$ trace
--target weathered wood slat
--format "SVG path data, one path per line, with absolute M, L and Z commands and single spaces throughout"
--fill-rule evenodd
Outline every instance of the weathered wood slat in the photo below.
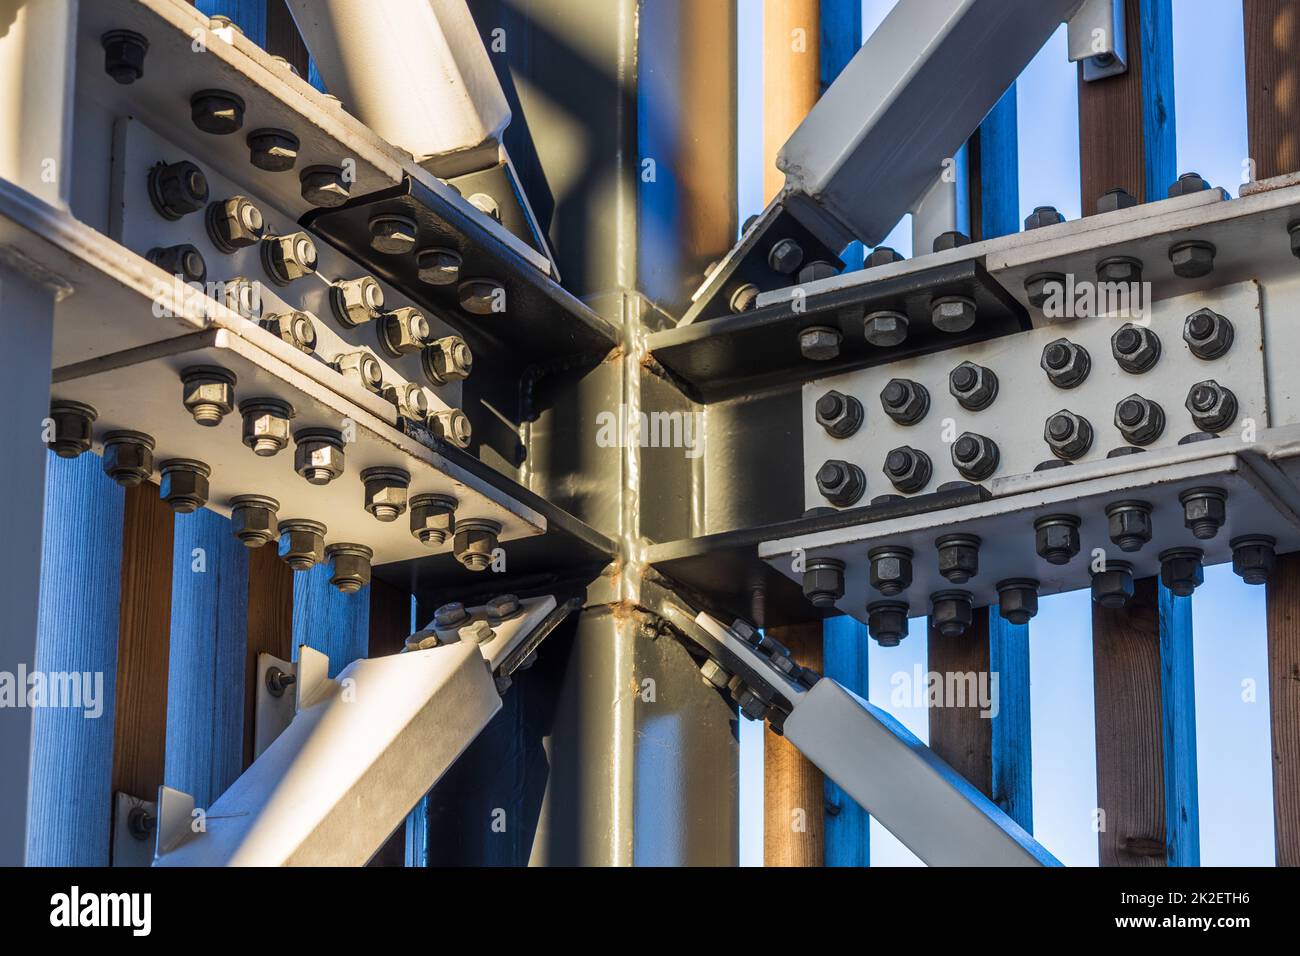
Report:
M 1277 569 L 1267 586 L 1268 658 L 1269 691 L 1272 722 L 1272 753 L 1276 863 L 1280 866 L 1300 866 L 1300 552 L 1280 556 Z
M 767 866 L 817 867 L 824 864 L 824 782 L 822 773 L 783 737 L 767 731 L 764 748 L 764 861 Z M 810 623 L 767 629 L 772 638 L 788 647 L 794 659 L 802 665 L 822 671 L 822 623 Z
M 1254 163 L 1254 178 L 1263 179 L 1300 170 L 1300 58 L 1300 6 L 1292 0 L 1243 0 L 1243 14 L 1249 154 Z
M 964 702 L 946 699 L 928 709 L 929 745 L 932 750 L 984 794 L 992 796 L 992 759 L 993 737 L 991 720 L 980 716 L 978 696 L 978 675 L 987 674 L 990 666 L 989 608 L 979 608 L 974 611 L 972 625 L 959 637 L 944 637 L 933 626 L 928 630 L 928 672 L 939 675 L 947 683 L 950 675 L 974 675 L 974 680 L 962 684 L 966 698 Z
M 988 239 L 1019 232 L 1019 209 L 1017 107 L 1016 89 L 1014 83 L 981 124 L 968 143 L 970 231 L 973 240 Z
M 292 624 L 293 604 L 293 571 L 278 557 L 276 545 L 272 543 L 248 552 L 247 634 L 243 684 L 244 694 L 244 742 L 243 763 L 245 767 L 252 763 L 255 727 L 257 657 L 261 652 L 286 660 L 293 658 Z

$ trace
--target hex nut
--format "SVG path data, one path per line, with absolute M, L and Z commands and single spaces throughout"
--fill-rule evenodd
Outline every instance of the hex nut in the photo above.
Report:
M 931 309 L 932 325 L 941 332 L 955 334 L 967 331 L 974 325 L 977 317 L 976 304 L 974 300 L 963 296 L 946 296 L 934 299 Z
M 1182 278 L 1198 278 L 1208 275 L 1213 271 L 1216 249 L 1214 245 L 1208 242 L 1192 240 L 1174 244 L 1169 249 L 1168 255 L 1175 275 Z
M 354 383 L 375 394 L 381 393 L 383 389 L 383 369 L 374 355 L 366 351 L 357 351 L 338 354 L 331 364 L 334 369 Z
M 469 613 L 462 602 L 450 602 L 437 608 L 434 614 L 434 624 L 436 628 L 443 629 L 455 627 L 469 618 Z
M 1149 370 L 1155 365 L 1161 355 L 1161 345 L 1159 337 L 1149 328 L 1125 322 L 1111 337 L 1112 354 L 1120 368 L 1129 373 L 1140 374 Z
M 996 398 L 999 385 L 997 376 L 992 370 L 969 361 L 963 361 L 949 373 L 949 391 L 962 407 L 969 411 L 977 411 L 987 408 Z
M 1098 262 L 1096 268 L 1098 283 L 1129 284 L 1140 284 L 1142 280 L 1143 268 L 1143 263 L 1138 259 L 1126 256 L 1113 256 L 1104 258 Z
M 881 245 L 874 248 L 865 258 L 863 268 L 871 268 L 903 261 L 906 259 L 893 248 Z
M 1234 337 L 1234 326 L 1228 318 L 1208 308 L 1201 308 L 1190 314 L 1184 322 L 1183 338 L 1192 354 L 1199 359 L 1212 360 L 1222 357 L 1231 347 Z
M 901 546 L 884 546 L 868 550 L 870 586 L 886 596 L 895 596 L 901 593 L 912 584 L 913 576 L 913 553 L 911 549 Z
M 208 201 L 209 187 L 205 175 L 197 165 L 189 161 L 181 161 L 170 164 L 159 162 L 151 168 L 148 178 L 148 193 L 155 209 L 164 219 L 175 221 L 204 207 Z
M 104 436 L 102 465 L 105 473 L 123 488 L 136 486 L 149 479 L 153 472 L 153 460 L 154 438 L 144 433 L 136 431 L 123 430 L 110 432 Z
M 954 589 L 935 592 L 931 596 L 931 605 L 930 624 L 940 635 L 950 638 L 959 637 L 966 632 L 973 620 L 973 601 L 971 593 L 967 591 Z
M 802 264 L 804 257 L 804 252 L 798 242 L 790 238 L 783 238 L 774 243 L 769 252 L 767 261 L 770 269 L 782 275 L 790 275 L 796 272 Z
M 453 408 L 430 412 L 427 418 L 428 424 L 435 437 L 460 448 L 468 448 L 472 438 L 472 427 L 469 419 L 462 410 Z
M 1050 342 L 1044 347 L 1040 360 L 1040 366 L 1046 373 L 1051 383 L 1057 387 L 1065 389 L 1073 388 L 1085 381 L 1091 370 L 1090 355 L 1085 348 L 1065 338 L 1059 338 Z
M 49 446 L 60 458 L 73 459 L 91 448 L 93 437 L 93 423 L 97 418 L 97 410 L 92 406 L 81 402 L 56 400 L 51 402 L 49 416 L 53 426 L 53 434 Z
M 430 392 L 416 383 L 385 384 L 381 395 L 389 402 L 395 406 L 401 418 L 419 423 L 426 423 L 431 407 Z
M 947 251 L 972 243 L 971 237 L 959 231 L 951 230 L 942 233 L 934 239 L 931 250 L 935 253 Z
M 395 358 L 405 354 L 421 351 L 429 339 L 430 327 L 428 320 L 422 312 L 412 307 L 401 307 L 386 314 L 379 321 L 379 341 L 382 348 L 391 356 Z
M 1092 427 L 1087 419 L 1068 410 L 1061 410 L 1052 415 L 1046 420 L 1044 430 L 1044 439 L 1055 456 L 1060 459 L 1069 461 L 1076 460 L 1086 454 L 1092 445 L 1093 435 Z
M 460 283 L 457 290 L 458 301 L 462 309 L 470 314 L 481 315 L 500 314 L 506 312 L 506 291 L 502 283 L 489 279 L 469 279 Z
M 1178 597 L 1189 597 L 1199 585 L 1203 583 L 1203 562 L 1204 552 L 1198 548 L 1172 548 L 1161 552 L 1158 556 L 1161 563 L 1160 578 L 1165 587 Z
M 459 336 L 452 335 L 438 338 L 427 345 L 421 352 L 421 364 L 426 377 L 432 384 L 441 386 L 453 381 L 463 380 L 469 377 L 473 364 L 473 354 L 467 343 Z
M 1065 217 L 1054 207 L 1048 205 L 1036 207 L 1030 215 L 1024 220 L 1024 229 L 1029 230 L 1045 227 L 1065 222 Z
M 204 132 L 215 135 L 229 135 L 242 127 L 245 108 L 244 100 L 236 94 L 226 91 L 210 89 L 197 92 L 191 98 L 191 118 L 197 128 Z
M 456 526 L 455 512 L 459 503 L 452 495 L 424 493 L 409 497 L 410 529 L 413 536 L 427 547 L 435 547 L 441 545 L 455 532 Z
M 468 570 L 478 572 L 485 570 L 491 565 L 493 553 L 497 548 L 501 525 L 497 522 L 485 519 L 467 519 L 456 522 L 453 549 L 456 559 Z
M 325 208 L 335 208 L 344 204 L 350 199 L 350 185 L 342 168 L 329 165 L 313 165 L 302 170 L 300 177 L 300 194 L 305 201 L 315 206 Z
M 1003 580 L 997 583 L 1000 616 L 1014 625 L 1025 625 L 1038 613 L 1038 593 L 1039 581 L 1029 578 L 1015 578 Z
M 143 65 L 149 45 L 147 38 L 140 34 L 129 30 L 111 30 L 101 35 L 101 44 L 105 53 L 105 72 L 119 84 L 127 85 L 143 77 Z
M 274 313 L 264 317 L 259 324 L 282 341 L 308 354 L 314 352 L 317 342 L 317 336 L 314 316 L 304 311 L 292 310 L 285 312 Z
M 267 236 L 260 245 L 264 268 L 271 280 L 278 285 L 286 285 L 293 281 L 315 273 L 317 266 L 317 251 L 314 242 L 307 233 L 301 231 L 282 236 Z
M 439 287 L 455 284 L 458 280 L 462 263 L 462 256 L 453 249 L 434 247 L 421 250 L 417 255 L 417 276 L 420 281 L 426 284 Z
M 896 490 L 908 494 L 920 491 L 929 483 L 933 472 L 932 461 L 925 452 L 908 446 L 902 446 L 891 450 L 886 456 L 882 469 Z
M 1134 593 L 1134 585 L 1132 567 L 1127 561 L 1106 561 L 1103 570 L 1092 572 L 1091 583 L 1091 592 L 1093 601 L 1105 608 L 1114 609 L 1122 607 L 1131 599 Z
M 706 685 L 723 691 L 731 679 L 731 675 L 715 660 L 708 658 L 700 665 L 700 670 Z
M 192 366 L 181 371 L 183 391 L 183 404 L 198 424 L 209 427 L 217 426 L 234 407 L 236 376 L 231 372 L 218 366 Z
M 840 353 L 842 334 L 838 329 L 825 326 L 815 326 L 799 331 L 799 346 L 802 357 L 812 361 L 827 361 L 835 359 Z
M 1180 175 L 1178 179 L 1169 186 L 1167 193 L 1168 198 L 1192 194 L 1211 188 L 1209 183 L 1196 172 L 1188 172 Z
M 371 560 L 373 556 L 372 549 L 363 545 L 352 543 L 332 543 L 325 548 L 325 557 L 331 564 L 331 572 L 330 583 L 343 594 L 356 593 L 371 582 Z
M 245 140 L 250 152 L 250 163 L 256 168 L 270 172 L 279 172 L 291 170 L 296 162 L 300 145 L 299 139 L 292 133 L 283 129 L 263 128 L 250 132 Z
M 290 421 L 295 417 L 295 409 L 289 402 L 269 397 L 259 397 L 240 402 L 239 409 L 242 420 L 242 442 L 260 457 L 272 457 L 288 446 L 290 435 Z
M 1247 535 L 1237 537 L 1231 540 L 1233 570 L 1246 584 L 1257 585 L 1267 583 L 1276 567 L 1275 538 L 1265 535 Z
M 412 218 L 401 214 L 385 213 L 372 217 L 369 221 L 370 245 L 375 251 L 389 255 L 404 255 L 414 250 L 418 240 L 418 225 Z
M 1032 306 L 1042 310 L 1052 296 L 1063 297 L 1067 279 L 1062 273 L 1039 273 L 1029 276 L 1025 281 L 1024 286 L 1028 300 Z
M 208 234 L 214 245 L 223 252 L 232 253 L 238 249 L 257 244 L 262 238 L 265 224 L 263 214 L 256 204 L 246 196 L 236 195 L 223 200 L 210 203 L 205 214 L 205 223 Z
M 484 607 L 489 620 L 499 622 L 511 617 L 521 610 L 521 603 L 517 595 L 508 593 L 495 596 L 486 601 Z
M 325 549 L 324 536 L 326 532 L 326 526 L 320 522 L 308 519 L 287 519 L 279 522 L 278 527 L 279 534 L 278 555 L 284 561 L 295 571 L 304 571 L 309 570 L 325 559 Z
M 901 312 L 885 310 L 867 314 L 864 320 L 864 335 L 869 344 L 879 347 L 892 347 L 900 344 L 907 339 L 909 323 L 908 317 Z
M 1077 516 L 1059 514 L 1040 517 L 1034 521 L 1036 554 L 1053 565 L 1065 565 L 1078 554 L 1081 546 L 1079 530 L 1081 522 Z
M 272 497 L 257 495 L 240 495 L 231 499 L 231 523 L 234 536 L 248 548 L 259 548 L 276 540 L 278 535 L 277 524 L 278 501 Z
M 1127 441 L 1134 445 L 1143 446 L 1148 445 L 1155 441 L 1162 435 L 1166 421 L 1163 409 L 1158 403 L 1133 393 L 1118 402 L 1115 409 L 1114 422 L 1115 426 Z
M 380 522 L 393 522 L 406 511 L 409 486 L 412 476 L 404 469 L 392 467 L 379 466 L 365 469 L 359 474 L 364 488 L 364 509 Z
M 739 314 L 754 308 L 760 292 L 758 286 L 752 283 L 746 283 L 735 289 L 729 301 L 729 308 L 732 313 Z
M 981 481 L 991 476 L 997 469 L 1000 458 L 999 448 L 993 440 L 977 433 L 965 432 L 952 443 L 950 454 L 953 465 L 966 480 L 973 481 Z
M 802 589 L 805 596 L 814 607 L 823 608 L 830 608 L 843 597 L 845 584 L 844 573 L 845 565 L 843 561 L 827 557 L 815 557 L 807 560 L 802 577 Z
M 864 421 L 865 413 L 862 403 L 856 398 L 833 389 L 820 396 L 815 404 L 815 420 L 829 436 L 838 439 L 850 437 L 858 431 Z
M 185 283 L 204 283 L 207 276 L 206 263 L 200 251 L 192 244 L 184 243 L 166 247 L 154 247 L 147 252 L 146 259 L 170 275 L 178 277 Z
M 312 485 L 324 485 L 343 474 L 345 467 L 344 443 L 341 433 L 332 428 L 304 428 L 293 434 L 295 445 L 295 471 Z
M 382 314 L 385 300 L 381 285 L 371 276 L 367 275 L 356 278 L 339 280 L 330 286 L 330 301 L 336 317 L 340 323 L 347 327 L 355 327 L 376 319 Z
M 804 285 L 835 276 L 839 274 L 839 270 L 829 262 L 822 260 L 814 260 L 801 268 L 796 276 L 797 284 Z
M 887 382 L 880 394 L 880 401 L 885 412 L 891 420 L 901 425 L 912 425 L 924 418 L 930 407 L 930 398 L 928 390 L 921 383 L 906 379 L 895 378 Z
M 175 513 L 186 514 L 194 512 L 206 504 L 209 496 L 209 478 L 211 470 L 207 464 L 193 459 L 171 459 L 159 463 L 160 479 L 160 498 L 167 502 Z
M 1213 380 L 1208 380 L 1194 384 L 1189 390 L 1185 405 L 1198 429 L 1208 433 L 1219 433 L 1231 426 L 1235 420 L 1238 412 L 1238 403 L 1234 392 Z
M 856 503 L 862 496 L 866 489 L 865 476 L 861 468 L 844 460 L 832 459 L 824 462 L 817 472 L 815 478 L 819 492 L 832 504 L 841 507 L 849 507 Z
M 1214 538 L 1226 520 L 1226 493 L 1223 489 L 1214 487 L 1198 487 L 1183 491 L 1178 498 L 1184 509 L 1184 524 L 1198 540 L 1207 540 Z
M 241 276 L 237 276 L 220 283 L 215 297 L 228 308 L 245 318 L 255 321 L 261 317 L 263 312 L 261 284 Z
M 980 537 L 974 535 L 964 534 L 950 534 L 939 537 L 935 543 L 938 553 L 938 566 L 940 574 L 952 584 L 964 584 L 978 574 Z
M 898 646 L 903 638 L 907 636 L 909 607 L 907 603 L 894 601 L 877 601 L 867 605 L 869 636 L 884 648 Z
M 1108 532 L 1110 540 L 1124 552 L 1136 552 L 1151 540 L 1153 534 L 1152 507 L 1149 502 L 1127 499 L 1113 503 L 1104 508 L 1108 521 Z
M 1096 210 L 1098 214 L 1115 211 L 1121 209 L 1135 207 L 1139 202 L 1126 190 L 1121 187 L 1117 187 L 1109 190 L 1100 197 L 1096 204 Z

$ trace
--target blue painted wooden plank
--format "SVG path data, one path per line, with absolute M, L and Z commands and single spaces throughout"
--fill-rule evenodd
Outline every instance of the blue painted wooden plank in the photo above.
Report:
M 1159 602 L 1164 783 L 1166 826 L 1167 861 L 1170 866 L 1200 866 L 1200 859 L 1192 621 L 1192 597 L 1177 597 L 1161 584 L 1159 588 Z
M 825 800 L 827 811 L 825 820 L 824 861 L 825 866 L 866 866 L 870 863 L 869 814 L 827 777 L 825 781 Z M 825 676 L 834 680 L 865 699 L 868 692 L 868 635 L 866 626 L 845 615 L 825 620 L 823 627 L 823 667 Z
M 328 582 L 332 573 L 332 562 L 327 561 L 307 571 L 294 573 L 293 644 L 295 661 L 300 646 L 305 644 L 327 655 L 330 661 L 329 673 L 332 678 L 350 662 L 368 655 L 369 603 L 369 586 L 353 594 L 343 594 Z
M 191 794 L 199 807 L 209 806 L 242 772 L 245 658 L 247 651 L 248 550 L 232 535 L 229 520 L 205 508 L 194 513 L 175 517 L 165 770 L 166 784 Z
M 1169 186 L 1176 178 L 1176 141 L 1171 0 L 1141 0 L 1139 9 L 1145 189 L 1147 202 L 1165 198 Z
M 1033 832 L 1030 713 L 1029 625 L 1014 625 L 1001 617 L 995 605 L 989 608 L 990 673 L 998 676 L 997 713 L 992 719 L 992 799 L 1028 832 Z
M 260 45 L 265 43 L 267 30 L 267 9 L 266 0 L 197 0 L 195 6 L 201 12 L 209 16 L 223 15 L 230 18 L 249 38 Z
M 978 241 L 1019 232 L 1018 158 L 1016 85 L 1012 84 L 981 124 L 978 131 L 979 143 L 977 172 L 980 205 L 981 235 L 972 237 Z
M 112 799 L 111 789 L 124 491 L 102 472 L 102 458 L 88 452 L 70 461 L 49 454 L 46 474 L 45 513 L 35 667 L 50 690 L 56 675 L 68 675 L 67 689 L 79 688 L 80 706 L 44 706 L 32 708 L 33 725 L 27 862 L 39 866 L 108 866 Z M 58 700 L 47 696 L 46 704 L 75 703 L 75 697 L 60 695 Z
M 861 0 L 821 0 L 819 7 L 820 24 L 819 71 L 820 92 L 824 93 L 863 44 L 863 13 Z M 845 272 L 860 269 L 864 263 L 865 250 L 861 242 L 853 241 L 840 255 L 845 264 Z

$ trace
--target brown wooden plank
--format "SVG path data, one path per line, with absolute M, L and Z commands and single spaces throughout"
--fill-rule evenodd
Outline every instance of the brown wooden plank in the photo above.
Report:
M 150 482 L 126 490 L 124 507 L 113 768 L 113 791 L 152 800 L 163 781 L 165 752 L 174 515 L 170 508 L 160 499 L 158 486 Z
M 298 72 L 303 78 L 307 78 L 309 67 L 309 52 L 298 31 L 287 6 L 284 0 L 267 0 L 266 12 L 267 22 L 267 35 L 265 48 L 269 53 L 284 57 Z
M 1243 0 L 1243 14 L 1249 154 L 1255 165 L 1255 178 L 1262 179 L 1300 170 L 1300 4 L 1293 0 Z
M 1277 569 L 1267 585 L 1267 607 L 1269 686 L 1271 712 L 1276 863 L 1280 866 L 1300 866 L 1300 552 L 1280 556 Z
M 811 109 L 820 94 L 820 23 L 819 0 L 765 0 L 763 7 L 763 90 L 764 112 L 763 139 L 764 173 L 764 202 L 770 201 L 784 185 L 784 174 L 777 170 L 774 161 L 779 150 Z
M 768 866 L 814 867 L 824 865 L 824 782 L 822 773 L 783 737 L 769 732 L 765 734 L 764 763 L 764 863 Z M 822 668 L 822 626 L 820 621 L 768 629 L 766 633 L 790 649 L 793 657 L 800 665 L 810 667 L 820 672 Z
M 928 707 L 929 746 L 941 758 L 987 796 L 992 797 L 993 775 L 992 753 L 993 739 L 993 721 L 981 715 L 977 685 L 966 692 L 965 706 L 956 706 L 957 701 L 944 699 L 941 706 Z M 990 669 L 989 608 L 978 608 L 974 612 L 971 626 L 959 637 L 945 637 L 932 627 L 928 633 L 928 670 L 943 676 L 947 687 L 950 675 L 976 674 L 976 681 Z
M 370 584 L 369 609 L 369 636 L 368 657 L 392 655 L 401 651 L 411 631 L 411 595 L 402 589 L 376 579 Z M 370 861 L 367 866 L 400 867 L 405 865 L 406 834 L 404 825 L 399 827 Z
M 245 678 L 244 767 L 252 763 L 253 755 L 257 655 L 263 652 L 288 660 L 292 652 L 293 571 L 278 556 L 276 546 L 269 544 L 249 552 L 247 648 Z

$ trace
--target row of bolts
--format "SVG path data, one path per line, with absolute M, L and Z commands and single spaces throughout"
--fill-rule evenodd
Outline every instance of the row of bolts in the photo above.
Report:
M 403 468 L 383 466 L 363 469 L 364 509 L 380 522 L 392 522 L 409 510 L 411 535 L 428 547 L 438 547 L 451 536 L 456 559 L 469 570 L 481 571 L 489 568 L 502 526 L 489 518 L 457 518 L 458 499 L 447 494 L 425 493 L 409 496 L 410 474 Z M 296 571 L 304 571 L 327 559 L 333 562 L 331 583 L 346 594 L 369 584 L 372 548 L 354 542 L 325 545 L 326 525 L 306 518 L 276 520 L 280 505 L 274 498 L 261 495 L 239 495 L 230 500 L 234 536 L 251 549 L 279 540 L 279 555 Z M 235 374 L 217 366 L 194 366 L 181 372 L 183 403 L 197 424 L 215 428 L 235 407 Z M 272 457 L 288 446 L 294 409 L 290 403 L 269 396 L 241 401 L 242 442 L 260 457 Z M 293 432 L 296 472 L 313 485 L 323 486 L 340 477 L 345 471 L 344 437 L 336 428 L 310 427 Z M 116 430 L 103 435 L 103 469 L 124 488 L 138 485 L 152 477 L 154 438 L 140 431 Z M 208 503 L 211 468 L 196 459 L 171 459 L 159 462 L 160 496 L 178 513 L 191 513 Z M 49 413 L 55 428 L 51 448 L 62 458 L 74 458 L 90 449 L 97 409 L 80 401 L 54 400 Z

